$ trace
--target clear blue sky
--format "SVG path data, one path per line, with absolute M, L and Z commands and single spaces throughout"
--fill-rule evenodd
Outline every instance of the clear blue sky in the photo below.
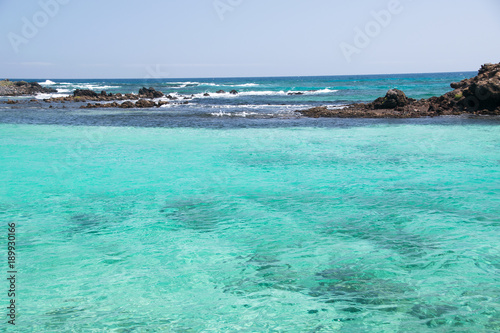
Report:
M 46 79 L 69 78 L 107 78 L 273 76 L 327 75 L 463 71 L 475 71 L 485 62 L 500 62 L 500 0 L 399 0 L 399 5 L 388 0 L 172 0 L 36 0 L 0 0 L 0 78 L 33 78 Z M 377 20 L 373 13 L 390 9 L 394 12 L 388 17 L 383 15 Z M 367 28 L 370 35 L 367 39 L 360 36 L 359 30 L 366 34 Z

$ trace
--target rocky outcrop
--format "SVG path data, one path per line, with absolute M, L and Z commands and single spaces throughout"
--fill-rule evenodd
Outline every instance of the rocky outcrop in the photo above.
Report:
M 160 98 L 164 96 L 164 95 L 162 92 L 155 90 L 153 87 L 147 88 L 144 87 L 139 90 L 139 96 L 143 98 Z
M 355 104 L 342 108 L 332 110 L 325 107 L 316 107 L 312 109 L 297 111 L 303 115 L 310 117 L 342 117 L 365 118 L 413 118 L 446 115 L 472 114 L 477 115 L 500 115 L 500 63 L 498 64 L 486 64 L 481 67 L 477 76 L 454 83 L 450 85 L 454 90 L 439 97 L 434 97 L 427 99 L 417 100 L 407 97 L 402 91 L 395 89 L 389 90 L 385 96 L 367 104 Z
M 140 99 L 135 103 L 135 107 L 142 108 L 147 108 L 156 107 L 157 105 L 154 101 L 142 99 Z
M 231 89 L 230 94 L 235 95 L 237 95 L 239 92 L 236 90 L 232 90 Z
M 42 87 L 38 82 L 14 81 L 7 80 L 0 81 L 0 96 L 15 96 L 30 95 L 34 95 L 42 93 L 57 93 L 57 89 Z
M 122 103 L 122 105 L 121 103 L 119 107 L 122 108 L 133 108 L 135 107 L 134 103 L 133 103 L 130 101 L 126 101 Z
M 169 104 L 169 102 L 163 101 L 158 101 L 156 104 L 154 101 L 141 99 L 134 103 L 131 101 L 126 101 L 120 104 L 116 102 L 102 104 L 100 103 L 93 103 L 95 104 L 88 103 L 79 107 L 82 109 L 107 108 L 148 108 L 159 107 L 163 105 Z
M 456 83 L 452 83 L 451 86 L 455 90 L 443 96 L 445 100 L 448 99 L 448 101 L 454 103 L 457 108 L 471 112 L 482 111 L 480 110 L 494 111 L 500 109 L 500 63 L 498 64 L 484 64 L 479 71 L 477 76 L 470 79 L 466 79 Z
M 97 93 L 91 90 L 86 90 L 76 89 L 73 93 L 73 97 L 93 98 L 98 98 L 99 96 Z
M 412 102 L 415 102 L 416 100 L 408 98 L 403 91 L 396 89 L 391 89 L 386 93 L 385 97 L 380 97 L 370 104 L 375 109 L 394 109 L 397 107 L 402 107 L 406 106 Z
M 140 89 L 138 94 L 129 93 L 127 94 L 115 93 L 117 94 L 109 93 L 105 92 L 107 91 L 102 91 L 98 94 L 97 92 L 90 90 L 83 90 L 77 89 L 74 91 L 72 96 L 60 97 L 56 97 L 43 100 L 46 102 L 76 102 L 99 101 L 97 102 L 113 101 L 134 100 L 159 98 L 164 96 L 163 92 L 158 91 L 151 87 L 147 88 L 144 87 Z M 171 99 L 177 99 L 169 95 L 168 98 Z M 109 105 L 107 104 L 101 104 L 104 105 Z

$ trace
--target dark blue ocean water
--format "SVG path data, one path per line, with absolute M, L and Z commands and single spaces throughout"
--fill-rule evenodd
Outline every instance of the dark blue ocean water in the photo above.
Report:
M 22 104 L 15 106 L 0 106 L 0 122 L 64 124 L 104 125 L 163 127 L 200 127 L 299 126 L 313 124 L 312 120 L 303 119 L 294 111 L 322 105 L 332 108 L 341 107 L 352 102 L 368 102 L 385 95 L 386 91 L 393 88 L 401 89 L 410 97 L 418 99 L 441 95 L 451 90 L 450 83 L 474 76 L 474 71 L 463 73 L 446 73 L 354 76 L 295 77 L 250 78 L 137 79 L 59 80 L 42 79 L 38 80 L 42 85 L 58 89 L 58 94 L 36 96 L 40 104 Z M 113 93 L 137 93 L 141 87 L 152 87 L 178 100 L 162 99 L 172 102 L 160 108 L 133 110 L 108 109 L 104 110 L 79 110 L 80 103 L 52 103 L 52 109 L 48 110 L 50 104 L 41 102 L 45 97 L 70 95 L 74 89 L 89 89 L 99 92 L 103 90 Z M 19 117 L 16 109 L 24 109 L 23 116 Z M 236 95 L 229 93 L 233 90 L 239 91 Z M 42 113 L 38 112 L 39 108 L 46 111 Z M 216 93 L 222 89 L 225 93 Z M 331 119 L 322 123 L 331 123 Z M 31 97 L 21 97 L 26 100 Z

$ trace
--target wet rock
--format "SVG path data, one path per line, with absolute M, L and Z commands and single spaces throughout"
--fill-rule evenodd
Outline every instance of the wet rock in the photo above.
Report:
M 466 106 L 469 110 L 472 105 L 472 111 L 483 110 L 487 110 L 491 111 L 500 108 L 500 63 L 498 64 L 487 64 L 482 66 L 477 76 L 466 81 L 466 84 L 462 91 L 459 90 L 462 94 L 464 98 L 462 104 Z M 465 104 L 469 102 L 469 106 Z
M 121 103 L 119 107 L 122 108 L 133 108 L 135 107 L 134 103 L 133 103 L 130 101 L 126 101 L 122 103 L 122 105 Z
M 41 93 L 55 93 L 58 91 L 52 88 L 42 87 L 39 83 L 35 82 L 17 81 L 10 81 L 9 79 L 0 81 L 0 96 L 14 96 L 29 95 L 33 95 Z
M 438 97 L 432 97 L 428 99 L 417 100 L 407 97 L 402 91 L 395 89 L 389 90 L 385 96 L 377 99 L 371 103 L 365 104 L 361 103 L 349 105 L 343 108 L 329 110 L 325 107 L 319 107 L 299 111 L 302 115 L 310 117 L 323 117 L 396 118 L 407 118 L 430 117 L 444 115 L 474 114 L 479 115 L 500 115 L 500 64 L 486 64 L 481 67 L 477 76 L 454 83 L 450 85 L 454 90 Z
M 210 97 L 210 94 L 208 93 L 204 93 L 203 96 L 206 97 Z
M 226 92 L 223 90 L 219 90 L 215 93 L 220 94 L 222 94 Z
M 76 89 L 73 93 L 73 97 L 81 97 L 94 98 L 98 98 L 99 96 L 97 93 L 91 90 L 85 89 L 86 90 Z
M 407 97 L 403 91 L 396 89 L 392 89 L 387 92 L 385 97 L 378 98 L 372 103 L 374 109 L 394 109 L 397 107 L 403 107 L 409 104 L 410 100 Z
M 164 94 L 162 92 L 155 90 L 153 87 L 147 88 L 144 87 L 139 90 L 139 96 L 149 98 L 159 98 L 164 96 Z
M 83 105 L 79 107 L 82 109 L 86 109 L 101 108 L 107 108 L 116 107 L 120 107 L 120 103 L 119 105 L 117 102 L 114 102 L 110 103 L 103 104 L 99 103 L 94 103 L 96 104 L 87 103 L 87 105 Z
M 230 94 L 235 95 L 239 94 L 238 93 L 238 91 L 236 90 L 232 90 L 231 89 Z
M 135 104 L 135 107 L 142 108 L 147 108 L 156 107 L 157 105 L 156 103 L 150 100 L 139 99 Z
M 304 93 L 302 92 L 290 92 L 286 95 L 291 95 L 289 96 L 296 95 L 304 95 Z

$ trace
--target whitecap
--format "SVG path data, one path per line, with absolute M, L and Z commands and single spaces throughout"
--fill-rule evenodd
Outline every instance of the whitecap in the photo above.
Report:
M 53 94 L 47 93 L 49 94 L 39 94 L 35 95 L 35 98 L 40 100 L 53 98 L 60 97 L 65 97 L 70 96 L 69 94 L 55 93 L 51 93 Z
M 322 94 L 333 93 L 338 92 L 338 90 L 327 88 L 319 90 L 314 90 L 303 92 L 306 94 L 311 94 L 313 95 L 318 94 Z
M 52 85 L 57 83 L 50 80 L 47 80 L 43 82 L 39 82 L 39 84 L 44 85 Z
M 72 86 L 78 89 L 99 90 L 101 90 L 113 88 L 119 88 L 119 86 L 102 85 L 86 83 L 81 83 L 83 84 L 75 84 Z
M 247 87 L 254 87 L 259 86 L 259 84 L 253 83 L 248 83 L 244 84 L 238 84 L 234 86 Z

